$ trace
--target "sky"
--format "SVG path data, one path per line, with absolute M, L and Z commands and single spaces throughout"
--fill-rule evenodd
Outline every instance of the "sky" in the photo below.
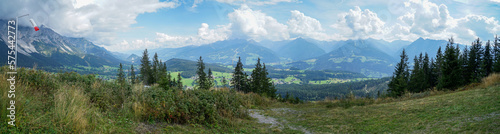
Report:
M 29 13 L 31 18 L 39 24 L 50 28 L 64 36 L 85 38 L 111 51 L 124 52 L 135 50 L 162 48 L 174 48 L 187 46 L 208 44 L 213 42 L 234 39 L 242 39 L 253 40 L 258 42 L 268 40 L 273 41 L 292 40 L 299 37 L 325 41 L 374 38 L 389 41 L 400 40 L 413 41 L 419 38 L 446 40 L 452 36 L 457 43 L 470 44 L 474 39 L 493 40 L 495 34 L 500 34 L 500 0 L 159 0 L 50 0 L 46 1 L 32 0 L 20 0 L 14 1 L 0 0 L 0 19 L 11 19 L 23 14 Z M 28 20 L 18 24 L 29 26 Z

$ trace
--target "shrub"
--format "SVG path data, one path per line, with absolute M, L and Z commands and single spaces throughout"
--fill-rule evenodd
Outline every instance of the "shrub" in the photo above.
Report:
M 483 88 L 485 88 L 491 86 L 496 85 L 500 83 L 500 74 L 496 73 L 492 73 L 494 74 L 490 74 L 489 76 L 482 79 L 482 83 L 479 85 Z

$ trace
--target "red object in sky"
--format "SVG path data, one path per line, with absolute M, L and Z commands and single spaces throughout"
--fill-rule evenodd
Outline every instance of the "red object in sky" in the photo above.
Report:
M 30 19 L 30 21 L 36 32 L 37 31 L 39 30 L 39 29 L 37 25 L 36 24 L 33 19 Z

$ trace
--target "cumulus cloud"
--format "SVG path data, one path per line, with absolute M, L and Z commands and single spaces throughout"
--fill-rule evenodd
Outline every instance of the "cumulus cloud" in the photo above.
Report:
M 296 0 L 215 0 L 218 2 L 230 4 L 235 5 L 254 5 L 258 6 L 267 5 L 273 5 L 277 4 L 281 2 L 292 2 L 301 3 L 300 1 Z
M 460 18 L 455 18 L 451 17 L 447 6 L 443 4 L 438 5 L 427 0 L 411 0 L 405 3 L 405 7 L 408 9 L 406 13 L 398 18 L 401 23 L 402 31 L 400 34 L 404 34 L 408 38 L 422 37 L 436 39 L 446 39 L 452 36 L 456 39 L 457 42 L 467 44 L 471 41 L 477 38 L 488 39 L 492 38 L 492 36 L 500 31 L 500 26 L 497 20 L 493 17 L 488 17 L 481 15 L 470 14 Z M 409 28 L 409 34 L 407 30 L 405 30 Z
M 160 47 L 160 44 L 154 41 L 152 41 L 148 39 L 135 39 L 137 40 L 128 41 L 124 40 L 121 42 L 115 44 L 104 46 L 103 47 L 108 50 L 117 51 L 137 50 L 141 50 L 145 48 L 156 48 Z
M 99 3 L 95 3 L 94 1 L 84 1 L 78 0 L 74 2 L 62 0 L 50 1 L 24 0 L 26 1 L 0 1 L 0 18 L 7 19 L 13 18 L 20 14 L 31 13 L 29 17 L 36 20 L 38 25 L 44 25 L 53 29 L 57 32 L 65 36 L 82 37 L 86 37 L 100 44 L 109 42 L 115 38 L 115 32 L 120 32 L 129 29 L 130 25 L 136 23 L 135 18 L 140 14 L 150 12 L 154 12 L 158 9 L 163 8 L 174 8 L 178 6 L 178 1 L 170 1 L 160 2 L 157 0 L 137 0 L 123 1 L 117 0 L 99 1 Z M 26 22 L 22 22 L 19 24 L 30 25 Z
M 240 9 L 235 9 L 234 12 L 228 14 L 229 19 L 231 23 L 232 38 L 236 38 L 253 39 L 259 41 L 264 39 L 276 41 L 277 40 L 281 40 L 288 39 L 289 37 L 287 26 L 278 22 L 277 20 L 272 17 L 268 16 L 260 11 L 255 11 L 251 9 L 246 5 L 242 5 Z
M 365 38 L 372 37 L 383 34 L 385 33 L 383 32 L 388 30 L 385 27 L 385 22 L 381 21 L 380 18 L 378 18 L 377 14 L 367 9 L 366 8 L 363 12 L 360 7 L 356 6 L 354 9 L 350 9 L 347 13 L 340 14 L 338 23 L 337 23 L 330 26 L 340 31 L 344 32 L 348 35 L 351 35 L 352 38 Z
M 204 23 L 202 23 L 200 28 L 198 30 L 198 34 L 195 36 L 174 36 L 163 33 L 156 33 L 156 41 L 164 47 L 174 48 L 187 46 L 192 45 L 200 45 L 207 44 L 228 39 L 231 32 L 229 29 L 230 26 L 226 25 L 216 26 L 218 27 L 214 29 L 210 29 L 208 24 Z
M 438 6 L 438 5 L 427 0 L 410 0 L 409 2 L 405 2 L 405 6 L 411 10 L 409 12 L 399 18 L 402 22 L 411 27 L 411 32 L 417 34 L 421 35 L 436 34 L 440 34 L 446 29 L 454 25 L 453 19 L 450 15 L 448 9 L 446 5 L 442 4 Z

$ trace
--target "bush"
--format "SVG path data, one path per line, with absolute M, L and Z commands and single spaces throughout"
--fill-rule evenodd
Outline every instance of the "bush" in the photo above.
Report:
M 217 91 L 203 90 L 188 90 L 184 91 L 178 90 L 164 90 L 158 87 L 150 87 L 152 88 L 135 90 L 134 93 L 141 93 L 139 95 L 131 97 L 132 98 L 127 105 L 128 109 L 130 109 L 135 116 L 144 121 L 164 121 L 173 123 L 188 124 L 196 124 L 215 125 L 228 122 L 223 122 L 228 119 L 248 117 L 244 107 L 251 107 L 256 105 L 265 106 L 269 104 L 269 99 L 253 93 L 245 94 L 232 91 L 222 90 Z
M 496 85 L 500 83 L 500 74 L 496 73 L 492 73 L 494 74 L 490 74 L 489 76 L 482 79 L 482 83 L 480 84 L 481 88 L 485 88 L 491 86 Z

